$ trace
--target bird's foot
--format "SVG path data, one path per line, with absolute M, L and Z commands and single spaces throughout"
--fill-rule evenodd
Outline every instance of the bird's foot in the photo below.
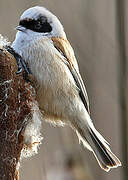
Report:
M 27 66 L 27 65 L 22 57 L 17 53 L 15 51 L 11 46 L 5 46 L 5 49 L 15 57 L 17 63 L 18 69 L 16 73 L 17 74 L 19 74 L 23 72 L 24 69 L 25 73 L 25 79 L 27 80 L 29 75 L 31 74 L 31 73 L 28 67 Z

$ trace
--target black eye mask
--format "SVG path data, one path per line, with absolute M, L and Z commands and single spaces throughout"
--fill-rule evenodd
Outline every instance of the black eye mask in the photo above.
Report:
M 42 17 L 44 16 L 41 17 L 36 20 L 28 18 L 26 18 L 20 21 L 19 25 L 20 25 L 26 28 L 36 32 L 44 33 L 51 32 L 52 31 L 52 27 L 51 26 L 47 21 L 46 17 Z

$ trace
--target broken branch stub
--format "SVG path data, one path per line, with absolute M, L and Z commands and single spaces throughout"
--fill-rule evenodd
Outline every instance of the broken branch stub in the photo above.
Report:
M 30 83 L 26 83 L 24 79 L 23 78 L 23 74 L 16 75 L 17 69 L 16 61 L 12 55 L 8 53 L 5 49 L 0 49 L 0 180 L 13 180 L 18 179 L 18 173 L 19 161 L 21 157 L 21 152 L 24 148 L 26 140 L 26 145 L 30 148 L 32 148 L 32 143 L 34 143 L 33 137 L 27 137 L 27 135 L 26 134 L 24 138 L 24 134 L 28 125 L 33 123 L 33 119 L 32 118 L 34 111 L 33 107 L 34 103 L 37 108 L 36 109 L 36 114 L 40 120 L 40 113 L 37 105 L 35 99 L 35 95 L 34 90 Z M 38 132 L 36 133 L 39 133 L 39 127 L 37 128 L 36 126 Z M 40 121 L 38 122 L 39 126 L 41 125 Z M 26 138 L 27 140 L 24 139 Z

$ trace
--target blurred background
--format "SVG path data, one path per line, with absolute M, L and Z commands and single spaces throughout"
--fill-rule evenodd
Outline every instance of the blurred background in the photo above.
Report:
M 109 142 L 114 153 L 119 157 L 122 162 L 123 166 L 112 170 L 108 173 L 101 170 L 92 154 L 81 146 L 79 144 L 78 139 L 73 130 L 67 127 L 55 127 L 45 122 L 42 123 L 42 136 L 44 137 L 38 155 L 22 161 L 20 171 L 20 179 L 23 180 L 71 180 L 127 180 L 128 178 L 128 135 L 127 130 L 128 126 L 127 122 L 128 118 L 128 52 L 126 51 L 128 35 L 128 23 L 127 19 L 128 15 L 128 0 L 114 0 L 110 1 L 104 0 L 67 0 L 69 1 L 56 0 L 0 0 L 0 33 L 10 41 L 14 40 L 16 31 L 13 29 L 18 25 L 19 18 L 23 11 L 32 6 L 41 5 L 46 7 L 59 17 L 65 29 L 67 36 L 73 47 L 79 64 L 81 74 L 85 83 L 90 101 L 91 116 L 96 127 Z

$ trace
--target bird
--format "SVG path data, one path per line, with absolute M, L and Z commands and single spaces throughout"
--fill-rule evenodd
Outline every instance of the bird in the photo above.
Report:
M 45 120 L 50 121 L 58 125 L 65 124 L 69 125 L 76 133 L 80 141 L 88 150 L 92 151 L 97 161 L 102 169 L 108 172 L 111 168 L 115 168 L 121 166 L 121 162 L 114 154 L 111 150 L 108 142 L 104 138 L 96 129 L 91 118 L 88 97 L 84 83 L 80 74 L 78 64 L 72 47 L 68 40 L 65 32 L 63 26 L 58 18 L 50 11 L 44 7 L 39 6 L 35 6 L 28 9 L 24 11 L 19 20 L 19 24 L 16 29 L 19 31 L 16 34 L 15 40 L 12 42 L 11 46 L 25 61 L 37 84 L 36 89 L 36 98 Z

